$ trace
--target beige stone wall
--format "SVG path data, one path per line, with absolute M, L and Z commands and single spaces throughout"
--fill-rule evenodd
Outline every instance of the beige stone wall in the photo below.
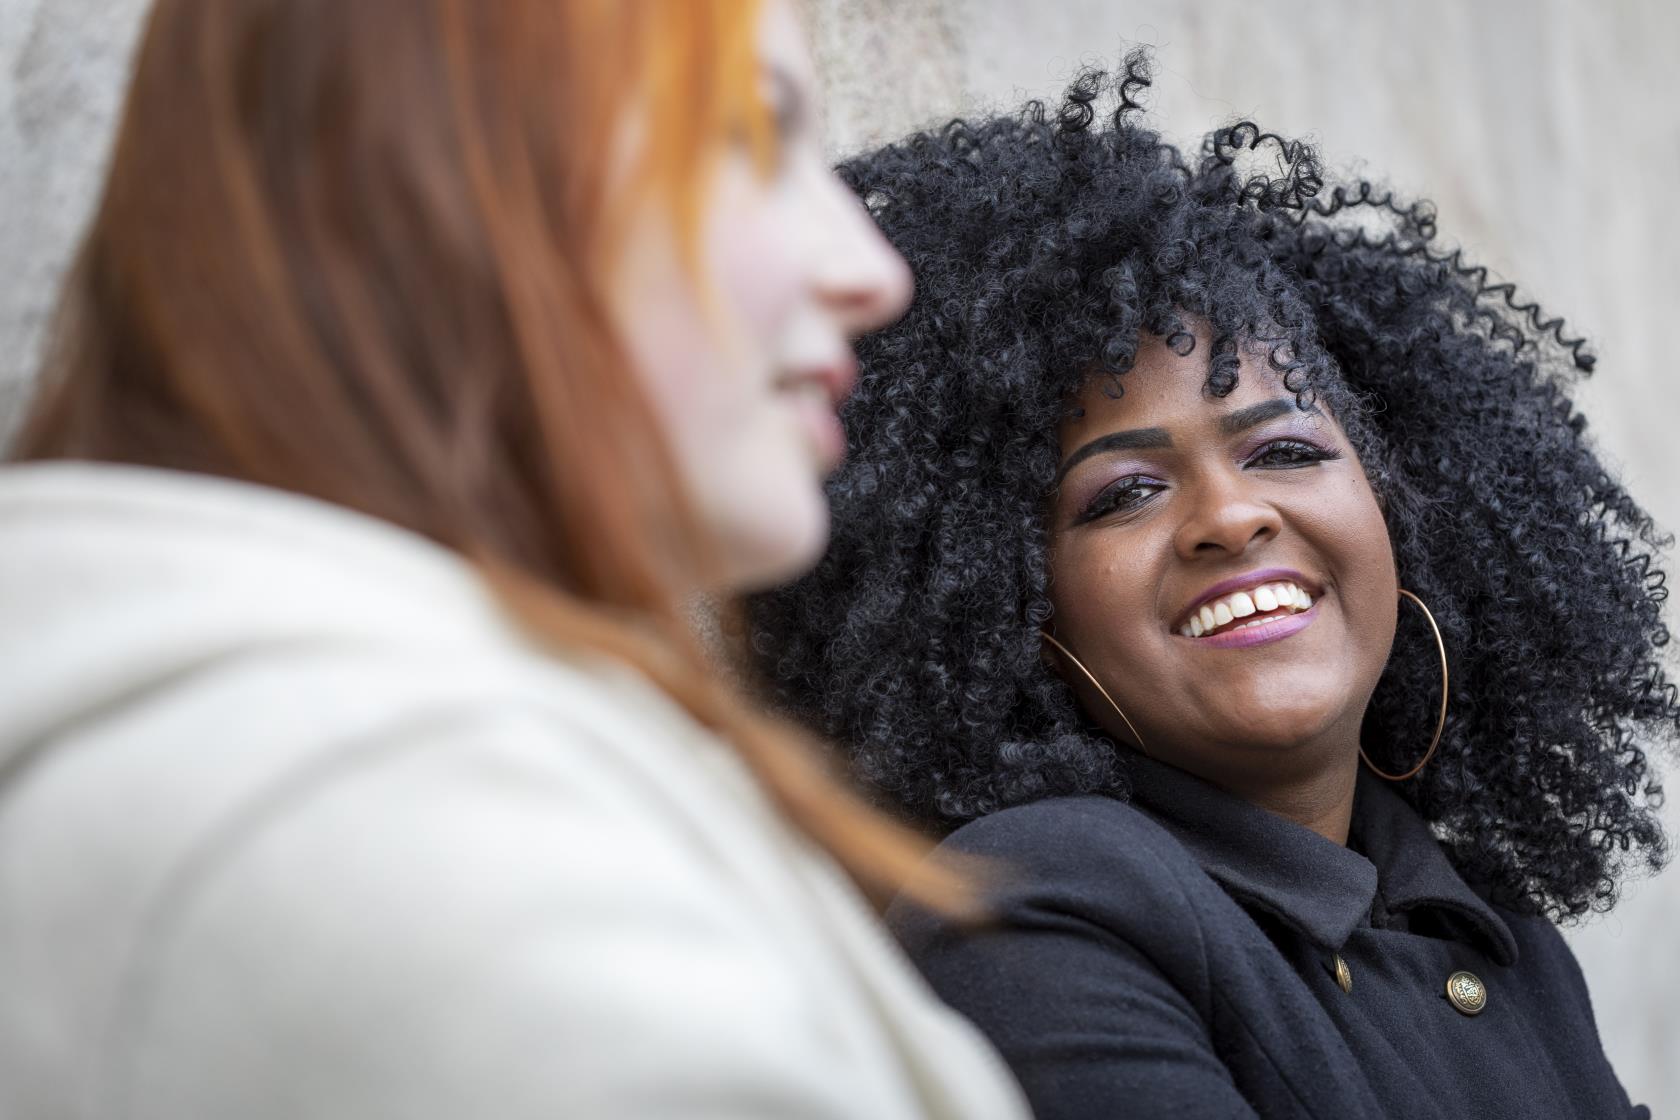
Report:
M 1115 63 L 1130 43 L 1157 45 L 1156 120 L 1175 139 L 1193 142 L 1212 124 L 1250 116 L 1272 131 L 1315 138 L 1332 167 L 1361 171 L 1438 202 L 1443 231 L 1592 339 L 1601 361 L 1583 399 L 1604 451 L 1621 465 L 1644 502 L 1667 529 L 1680 529 L 1680 385 L 1671 333 L 1680 314 L 1680 86 L 1672 55 L 1680 43 L 1680 5 L 1652 0 L 1586 4 L 1569 0 L 1053 0 L 808 0 L 808 14 L 827 90 L 830 145 L 838 155 L 965 111 L 1013 105 L 1028 96 L 1052 98 L 1080 62 Z M 1660 1116 L 1680 1110 L 1680 877 L 1679 869 L 1633 887 L 1615 913 L 1568 932 L 1588 977 L 1605 1043 L 1628 1089 Z M 1680 833 L 1679 798 L 1667 812 L 1670 834 Z
M 0 0 L 0 442 L 4 439 L 34 369 L 54 290 L 96 194 L 133 47 L 147 0 Z
M 1251 114 L 1276 131 L 1315 136 L 1334 166 L 1356 165 L 1439 202 L 1443 228 L 1594 339 L 1602 362 L 1585 400 L 1603 444 L 1666 527 L 1680 528 L 1680 377 L 1670 359 L 1669 333 L 1680 314 L 1680 232 L 1670 199 L 1680 181 L 1680 98 L 1671 55 L 1680 41 L 1680 7 L 1669 0 L 1382 0 L 810 0 L 813 33 L 828 90 L 832 147 L 839 153 L 966 109 L 1013 104 L 1026 94 L 1052 95 L 1079 61 L 1114 61 L 1129 42 L 1159 45 L 1158 118 L 1171 135 L 1192 139 L 1211 123 Z M 91 203 L 144 0 L 0 0 L 0 425 L 32 370 L 51 292 Z M 1680 1108 L 1680 870 L 1635 888 L 1615 914 L 1571 933 L 1593 989 L 1605 1040 L 1629 1089 L 1663 1115 Z

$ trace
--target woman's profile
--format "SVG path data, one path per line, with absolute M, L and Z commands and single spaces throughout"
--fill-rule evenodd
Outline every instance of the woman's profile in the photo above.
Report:
M 709 668 L 687 618 L 695 594 L 726 598 L 803 571 L 822 549 L 829 519 L 821 483 L 844 446 L 834 411 L 855 378 L 850 337 L 896 317 L 909 297 L 907 271 L 825 164 L 814 132 L 810 63 L 789 4 L 567 0 L 159 0 L 144 36 L 102 200 L 65 293 L 56 349 L 0 484 L 0 1106 L 5 1117 L 1017 1117 L 1017 1092 L 976 1033 L 937 1002 L 892 948 L 865 899 L 908 888 L 938 905 L 961 902 L 962 882 L 917 870 L 924 848 L 846 791 L 794 728 L 757 713 Z
M 965 930 L 906 902 L 892 911 L 900 935 L 937 990 L 988 1032 L 1020 1077 L 1039 1116 L 1628 1116 L 1633 1109 L 1602 1052 L 1581 974 L 1553 923 L 1612 905 L 1624 873 L 1663 861 L 1650 754 L 1675 742 L 1680 710 L 1663 666 L 1661 537 L 1588 440 L 1570 391 L 1593 357 L 1565 328 L 1440 245 L 1434 213 L 1365 183 L 1328 183 L 1313 151 L 1242 123 L 1213 133 L 1201 154 L 1185 156 L 1137 120 L 1146 63 L 1135 56 L 1117 82 L 1087 71 L 1059 107 L 954 123 L 852 159 L 841 170 L 916 273 L 918 300 L 905 318 L 864 345 L 861 387 L 845 408 L 849 456 L 832 481 L 834 545 L 810 577 L 754 601 L 750 628 L 758 666 L 780 703 L 853 750 L 859 772 L 907 815 L 950 834 L 945 846 L 1001 865 L 994 924 Z

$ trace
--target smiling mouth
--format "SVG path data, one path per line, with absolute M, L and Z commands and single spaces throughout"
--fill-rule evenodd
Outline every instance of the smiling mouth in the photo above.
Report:
M 797 425 L 823 474 L 833 470 L 843 458 L 845 451 L 845 434 L 837 415 L 836 405 L 825 386 L 818 382 L 805 380 L 778 386 L 778 391 L 792 408 Z
M 1183 637 L 1197 639 L 1219 635 L 1250 627 L 1258 626 L 1310 610 L 1314 600 L 1306 590 L 1292 581 L 1280 580 L 1261 584 L 1253 588 L 1234 592 L 1202 603 L 1176 631 Z

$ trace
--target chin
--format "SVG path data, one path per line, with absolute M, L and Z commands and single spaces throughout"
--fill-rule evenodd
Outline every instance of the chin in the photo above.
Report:
M 798 501 L 765 502 L 736 523 L 724 546 L 729 591 L 742 592 L 760 591 L 798 579 L 817 564 L 828 544 L 830 525 L 829 509 L 821 490 L 814 487 Z
M 1227 743 L 1232 749 L 1246 753 L 1277 755 L 1287 754 L 1330 733 L 1341 718 L 1344 710 L 1341 705 L 1331 706 L 1310 703 L 1262 709 L 1250 708 L 1228 722 L 1225 733 L 1212 737 L 1217 741 Z

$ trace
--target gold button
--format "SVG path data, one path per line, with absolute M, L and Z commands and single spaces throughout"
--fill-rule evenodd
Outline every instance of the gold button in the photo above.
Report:
M 1352 983 L 1351 973 L 1344 959 L 1338 954 L 1334 954 L 1330 970 L 1340 988 L 1346 993 L 1351 993 Z
M 1446 983 L 1446 996 L 1456 1009 L 1467 1016 L 1479 1015 L 1485 1008 L 1487 1003 L 1487 989 L 1480 979 L 1468 971 L 1456 971 L 1449 976 Z

